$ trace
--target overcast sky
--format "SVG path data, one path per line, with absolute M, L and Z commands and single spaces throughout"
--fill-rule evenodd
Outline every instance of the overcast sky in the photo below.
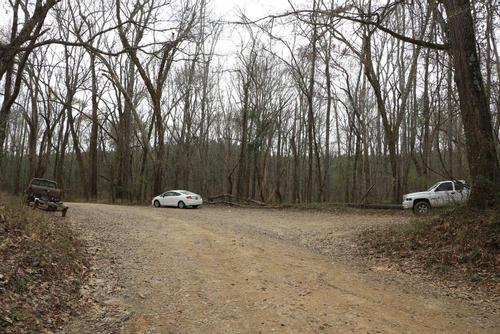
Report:
M 248 19 L 255 20 L 265 17 L 268 15 L 282 13 L 291 9 L 291 7 L 288 0 L 208 0 L 208 6 L 211 13 L 211 18 L 215 20 L 219 20 L 227 22 L 241 21 L 241 13 L 244 13 Z M 223 67 L 232 67 L 236 59 L 235 55 L 241 52 L 241 45 L 247 41 L 249 37 L 245 27 L 231 24 L 226 24 L 224 28 L 217 44 L 216 53 L 222 57 L 221 61 L 226 65 Z M 294 4 L 304 2 L 302 1 L 292 1 Z
M 290 8 L 289 4 L 287 0 L 210 0 L 211 6 L 215 10 L 214 14 L 217 16 L 222 16 L 228 20 L 237 19 L 239 11 L 243 11 L 249 17 L 253 19 L 265 16 L 271 13 L 276 13 Z

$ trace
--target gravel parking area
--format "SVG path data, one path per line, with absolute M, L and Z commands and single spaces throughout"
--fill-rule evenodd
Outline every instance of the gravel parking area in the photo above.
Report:
M 498 333 L 500 326 L 498 317 L 464 301 L 441 294 L 429 287 L 412 282 L 405 284 L 404 279 L 381 269 L 366 267 L 356 254 L 355 236 L 364 229 L 391 224 L 404 224 L 410 217 L 405 214 L 379 214 L 350 211 L 334 213 L 298 210 L 247 209 L 209 206 L 195 210 L 188 210 L 72 203 L 67 219 L 87 243 L 92 264 L 89 274 L 90 279 L 83 292 L 91 306 L 86 313 L 65 328 L 64 332 L 179 333 L 479 333 Z

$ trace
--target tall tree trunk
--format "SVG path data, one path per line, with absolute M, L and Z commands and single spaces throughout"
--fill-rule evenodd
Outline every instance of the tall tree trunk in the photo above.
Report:
M 80 147 L 79 141 L 79 137 L 75 127 L 73 115 L 72 116 L 73 108 L 71 107 L 73 99 L 71 95 L 68 101 L 67 115 L 68 119 L 69 129 L 70 130 L 73 142 L 73 147 L 78 165 L 83 194 L 87 200 L 89 197 L 88 187 L 87 180 L 87 174 L 83 156 L 82 151 Z
M 97 187 L 98 169 L 97 170 L 98 162 L 97 150 L 98 142 L 98 114 L 97 87 L 97 83 L 95 63 L 95 55 L 91 53 L 90 56 L 91 64 L 90 62 L 91 70 L 91 92 L 92 96 L 91 98 L 92 102 L 91 127 L 90 139 L 89 148 L 89 159 L 90 169 L 89 173 L 90 193 L 90 197 L 96 199 L 98 195 L 97 191 Z
M 315 141 L 314 126 L 315 126 L 314 107 L 313 103 L 314 101 L 315 76 L 317 52 L 317 43 L 318 35 L 317 37 L 316 15 L 313 13 L 313 28 L 312 37 L 310 42 L 312 49 L 311 67 L 310 71 L 309 84 L 306 99 L 307 97 L 307 125 L 308 147 L 308 173 L 306 195 L 306 200 L 309 204 L 312 200 L 313 184 L 313 172 L 314 148 Z M 316 10 L 316 1 L 313 1 L 313 10 Z M 320 174 L 318 178 L 321 178 Z M 319 184 L 319 185 L 321 189 L 321 184 Z
M 329 38 L 325 60 L 325 72 L 327 99 L 326 117 L 325 124 L 325 152 L 324 156 L 323 189 L 323 201 L 330 201 L 330 145 L 331 121 L 331 111 L 332 103 L 333 95 L 332 97 L 331 78 L 330 68 L 331 54 L 331 34 Z
M 127 68 L 125 69 L 127 81 L 126 82 L 126 93 L 129 98 L 125 98 L 123 106 L 123 112 L 121 115 L 119 122 L 120 134 L 118 134 L 119 140 L 119 171 L 117 188 L 117 197 L 122 200 L 124 199 L 129 200 L 131 199 L 131 195 L 130 182 L 132 174 L 131 171 L 131 134 L 132 130 L 131 127 L 132 113 L 135 90 L 135 64 L 131 61 L 127 61 Z
M 277 144 L 276 152 L 276 156 L 275 161 L 276 161 L 275 172 L 275 187 L 274 194 L 279 204 L 283 202 L 281 189 L 282 167 L 282 124 L 283 120 L 282 116 L 283 110 L 281 107 L 278 114 Z
M 389 116 L 385 104 L 379 80 L 374 70 L 371 49 L 371 36 L 369 32 L 365 32 L 363 47 L 364 51 L 363 58 L 363 62 L 366 76 L 372 87 L 376 97 L 378 114 L 381 116 L 384 132 L 384 137 L 389 153 L 389 159 L 392 178 L 392 198 L 394 202 L 398 202 L 400 197 L 399 163 L 397 153 L 397 133 L 390 122 Z
M 38 175 L 36 175 L 37 155 L 36 149 L 38 137 L 39 128 L 38 115 L 38 106 L 37 101 L 39 92 L 37 84 L 30 80 L 30 84 L 32 85 L 32 89 L 30 89 L 31 109 L 31 117 L 26 116 L 27 121 L 29 126 L 28 147 L 28 155 L 29 167 L 28 171 L 29 179 L 36 177 L 41 177 Z
M 432 143 L 433 141 L 430 137 L 430 122 L 431 114 L 429 94 L 429 64 L 430 50 L 426 50 L 424 70 L 424 88 L 422 97 L 422 101 L 423 105 L 422 108 L 423 126 L 421 143 L 422 141 L 422 168 L 426 183 L 426 187 L 429 186 L 430 176 L 430 171 L 432 147 Z
M 69 131 L 70 133 L 69 124 L 69 119 L 67 122 L 64 114 L 62 120 L 59 139 L 60 144 L 59 149 L 59 157 L 55 166 L 55 179 L 60 187 L 64 188 L 64 172 L 65 168 L 64 168 L 66 153 L 66 148 L 69 141 Z M 66 122 L 67 124 L 65 127 L 63 123 Z M 62 136 L 62 142 L 60 141 Z
M 154 194 L 160 194 L 163 190 L 163 169 L 165 150 L 165 144 L 164 139 L 165 131 L 161 114 L 161 96 L 152 96 L 154 113 L 155 125 L 156 140 L 155 155 L 153 167 L 153 190 Z
M 486 208 L 499 204 L 500 191 L 500 167 L 495 145 L 491 116 L 482 77 L 480 65 L 476 47 L 476 41 L 473 18 L 471 12 L 472 8 L 469 0 L 448 0 L 444 2 L 448 20 L 448 34 L 450 46 L 450 53 L 453 59 L 456 86 L 458 90 L 461 109 L 461 113 L 465 134 L 469 168 L 472 181 L 472 190 L 470 200 L 470 206 L 478 208 Z
M 26 130 L 26 126 L 22 126 L 21 134 L 20 138 L 22 138 L 21 141 L 20 146 L 17 151 L 19 156 L 18 156 L 14 183 L 15 181 L 14 188 L 14 193 L 17 194 L 19 193 L 20 186 L 22 187 L 21 183 L 22 167 L 22 163 L 24 156 L 24 148 L 26 136 L 25 137 Z
M 241 128 L 240 149 L 238 161 L 238 167 L 236 187 L 237 197 L 248 197 L 249 186 L 248 173 L 248 150 L 247 146 L 248 136 L 248 124 L 250 84 L 250 78 L 246 78 L 247 81 L 245 83 L 243 93 L 243 102 L 241 114 Z

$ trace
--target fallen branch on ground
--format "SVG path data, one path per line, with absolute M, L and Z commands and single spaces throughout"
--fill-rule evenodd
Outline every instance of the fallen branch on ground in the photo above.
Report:
M 235 195 L 229 194 L 220 194 L 218 195 L 212 196 L 207 199 L 212 202 L 213 202 L 218 199 L 224 199 L 229 198 L 234 200 L 238 202 L 248 202 L 261 206 L 268 206 L 268 204 L 267 203 L 256 200 L 249 198 L 245 198 L 239 197 Z M 233 203 L 235 202 L 231 201 L 229 202 Z

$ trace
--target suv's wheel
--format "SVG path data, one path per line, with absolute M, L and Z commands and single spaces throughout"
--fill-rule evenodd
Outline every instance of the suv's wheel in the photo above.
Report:
M 415 214 L 421 215 L 428 214 L 431 210 L 431 208 L 430 203 L 429 203 L 426 201 L 420 201 L 415 204 L 413 210 Z
M 160 206 L 160 202 L 157 200 L 155 200 L 154 203 L 154 207 L 159 208 Z
M 186 207 L 184 202 L 182 201 L 181 200 L 178 204 L 178 208 L 183 209 Z

